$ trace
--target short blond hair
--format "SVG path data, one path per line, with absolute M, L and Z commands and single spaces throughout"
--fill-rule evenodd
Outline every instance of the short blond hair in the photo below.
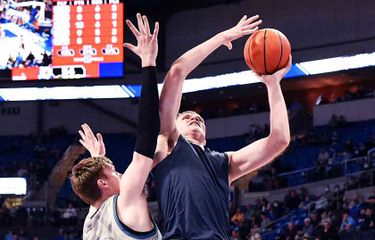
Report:
M 103 176 L 103 170 L 106 164 L 113 164 L 111 160 L 104 156 L 99 157 L 90 157 L 82 160 L 72 168 L 72 174 L 70 178 L 71 185 L 73 190 L 82 200 L 91 205 L 101 198 L 102 194 L 97 184 L 98 179 Z

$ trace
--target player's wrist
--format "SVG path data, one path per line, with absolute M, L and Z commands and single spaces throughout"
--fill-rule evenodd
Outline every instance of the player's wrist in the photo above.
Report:
M 225 33 L 227 30 L 224 31 L 219 33 L 215 36 L 219 39 L 219 40 L 221 44 L 223 44 L 227 41 L 227 37 L 226 37 Z
M 156 66 L 156 59 L 152 58 L 142 58 L 142 67 L 155 66 Z
M 156 65 L 156 61 L 154 60 L 152 61 L 142 61 L 142 67 L 146 67 L 153 66 L 155 67 Z
M 269 91 L 271 91 L 279 89 L 281 87 L 280 84 L 280 80 L 279 80 L 275 78 L 270 78 L 272 79 L 263 80 L 264 83 Z

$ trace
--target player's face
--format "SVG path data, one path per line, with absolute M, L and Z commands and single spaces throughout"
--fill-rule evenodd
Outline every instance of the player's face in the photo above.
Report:
M 177 128 L 182 135 L 187 136 L 191 136 L 195 138 L 199 138 L 197 140 L 201 140 L 202 137 L 205 141 L 205 137 L 206 131 L 205 122 L 202 117 L 198 114 L 193 112 L 188 112 L 182 114 L 177 117 L 176 124 Z
M 121 174 L 116 171 L 114 166 L 111 164 L 106 164 L 106 165 L 103 170 L 103 175 L 104 175 L 103 179 L 105 180 L 108 187 L 108 192 L 110 192 L 110 195 L 119 194 L 120 192 L 120 186 Z

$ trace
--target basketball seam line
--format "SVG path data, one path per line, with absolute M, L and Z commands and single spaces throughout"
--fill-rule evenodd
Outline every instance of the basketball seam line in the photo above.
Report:
M 255 66 L 252 60 L 251 49 L 250 50 L 251 43 L 253 40 L 252 38 L 249 44 L 248 51 L 249 59 L 251 64 L 254 68 L 256 72 L 257 76 L 258 75 L 262 72 L 258 71 L 258 70 Z
M 278 32 L 277 34 L 280 41 L 280 47 L 281 49 L 279 62 L 276 68 L 277 69 L 278 69 L 281 63 L 281 62 L 283 55 L 283 45 L 280 34 Z
M 267 69 L 266 58 L 266 34 L 267 30 L 265 30 L 264 33 L 264 39 L 263 43 L 264 49 L 264 61 L 265 71 L 267 75 L 269 74 Z

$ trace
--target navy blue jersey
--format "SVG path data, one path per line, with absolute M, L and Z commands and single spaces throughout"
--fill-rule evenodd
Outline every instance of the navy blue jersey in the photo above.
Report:
M 224 153 L 220 153 L 202 149 L 198 146 L 190 143 L 180 136 L 176 145 L 171 154 L 157 165 L 152 173 L 156 182 L 157 193 L 159 204 L 164 220 L 163 239 L 230 239 L 229 234 L 229 226 L 228 201 L 229 195 L 228 172 L 228 156 Z

